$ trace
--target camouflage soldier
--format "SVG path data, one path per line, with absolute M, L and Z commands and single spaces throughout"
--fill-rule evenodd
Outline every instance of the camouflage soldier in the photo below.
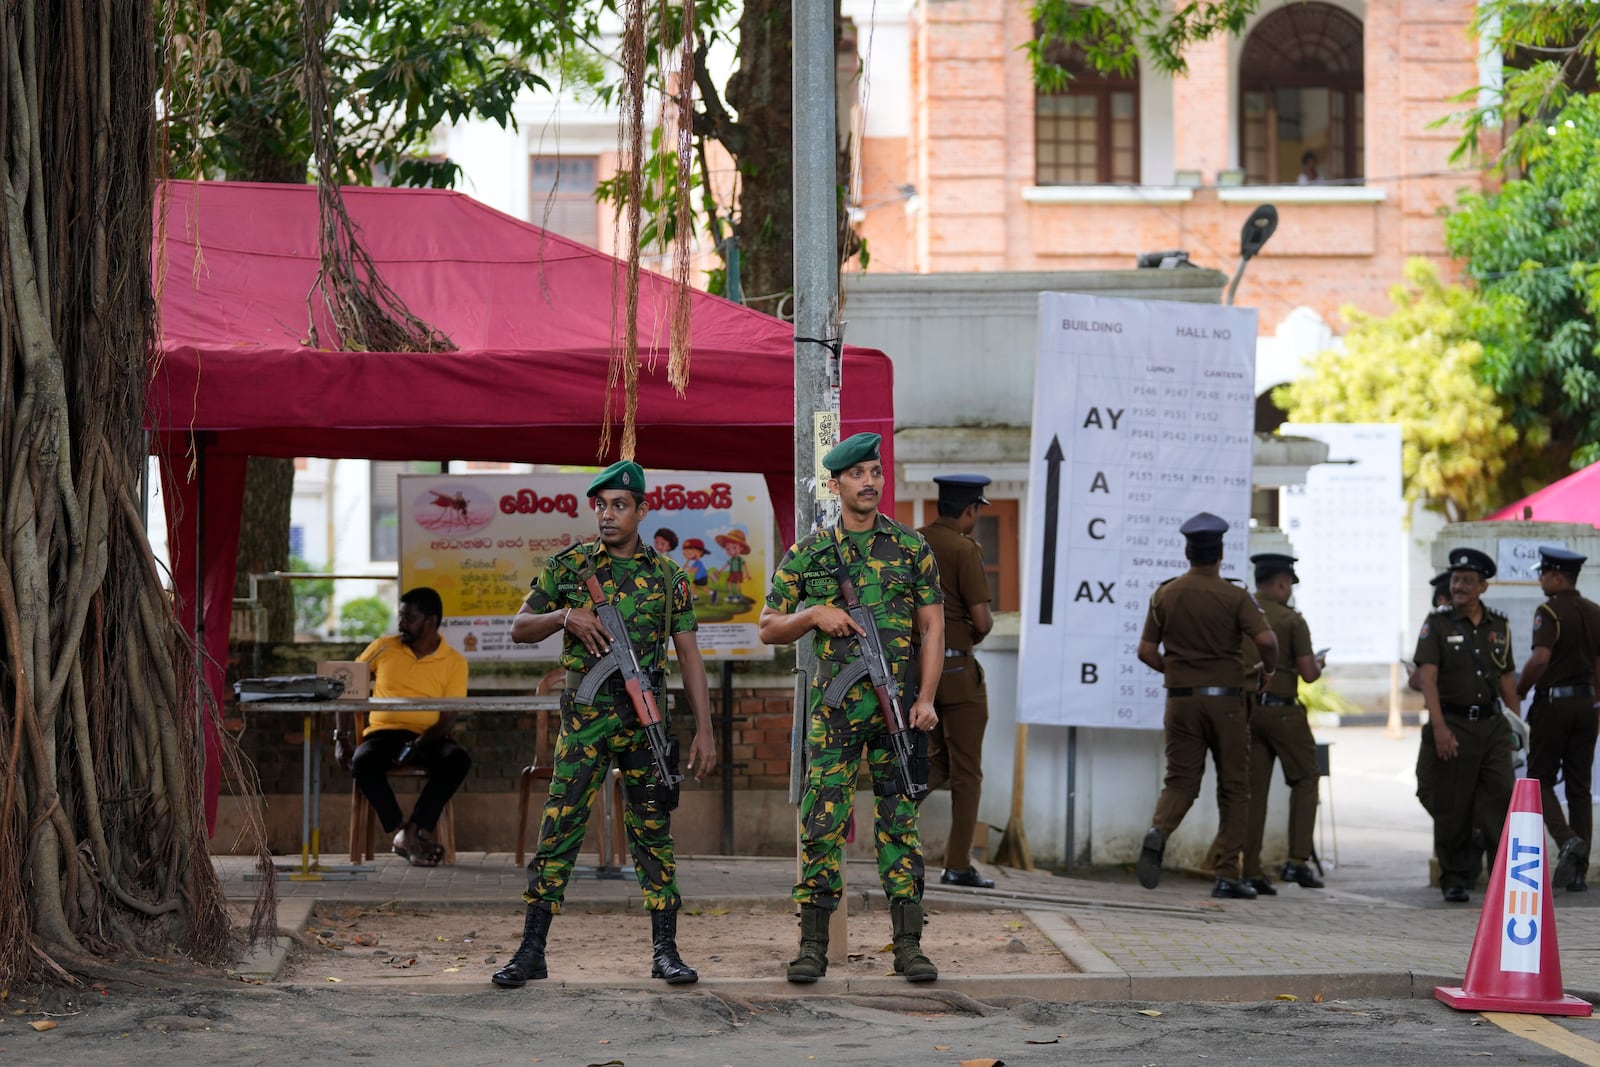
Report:
M 855 434 L 824 455 L 830 487 L 840 498 L 843 511 L 838 525 L 803 538 L 779 563 L 760 622 L 760 638 L 767 644 L 790 644 L 812 635 L 820 663 L 809 696 L 806 788 L 801 803 L 801 873 L 792 895 L 800 907 L 800 952 L 786 972 L 791 982 L 813 983 L 826 972 L 830 914 L 840 901 L 842 849 L 863 747 L 874 784 L 878 873 L 890 903 L 896 972 L 914 982 L 935 980 L 938 970 L 922 951 L 924 865 L 913 798 L 902 793 L 878 698 L 865 678 L 841 695 L 827 693 L 828 685 L 862 654 L 854 636 L 862 631 L 844 608 L 837 575 L 842 567 L 873 616 L 890 666 L 910 706 L 908 725 L 926 731 L 938 722 L 933 700 L 940 676 L 944 644 L 940 584 L 935 560 L 923 538 L 878 512 L 884 476 L 877 434 Z
M 639 884 L 652 919 L 653 975 L 675 985 L 697 981 L 698 973 L 684 963 L 676 946 L 676 916 L 682 903 L 676 881 L 670 812 L 676 805 L 676 791 L 660 782 L 645 735 L 618 675 L 612 674 L 587 705 L 576 701 L 582 679 L 610 650 L 609 635 L 594 609 L 585 581 L 592 572 L 609 600 L 619 609 L 641 668 L 652 674 L 658 695 L 669 635 L 676 649 L 697 727 L 686 764 L 697 780 L 705 777 L 714 762 L 709 700 L 687 577 L 675 563 L 641 541 L 637 530 L 646 513 L 644 471 L 630 460 L 607 467 L 590 485 L 588 494 L 598 519 L 599 540 L 574 546 L 551 558 L 513 622 L 513 641 L 531 644 L 564 630 L 562 662 L 568 671 L 550 791 L 543 815 L 537 852 L 529 863 L 524 938 L 510 962 L 491 977 L 494 984 L 511 989 L 547 975 L 544 951 L 551 918 L 559 910 L 594 801 L 613 756 L 621 769 L 627 801 L 624 821 Z

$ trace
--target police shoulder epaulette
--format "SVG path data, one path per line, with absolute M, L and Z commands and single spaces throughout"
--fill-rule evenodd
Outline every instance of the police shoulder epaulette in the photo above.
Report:
M 1447 604 L 1432 608 L 1430 614 L 1442 614 L 1446 615 L 1451 614 L 1454 610 L 1453 605 Z
M 1503 622 L 1508 621 L 1508 617 L 1503 613 L 1484 604 L 1485 613 L 1488 617 Z
M 1174 576 L 1164 580 L 1158 584 L 1157 589 L 1171 582 L 1176 580 L 1176 578 L 1181 576 Z
M 1229 583 L 1242 588 L 1244 584 L 1241 578 L 1225 577 L 1223 580 Z

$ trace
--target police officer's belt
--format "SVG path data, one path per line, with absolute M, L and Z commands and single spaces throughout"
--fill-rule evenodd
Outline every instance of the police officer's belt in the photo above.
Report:
M 1297 698 L 1288 697 L 1271 694 L 1261 694 L 1256 697 L 1257 703 L 1262 706 L 1273 707 L 1290 707 L 1299 706 Z
M 1167 696 L 1172 697 L 1238 697 L 1243 695 L 1243 689 L 1239 687 L 1223 687 L 1208 686 L 1204 687 L 1172 687 L 1167 689 Z
M 946 648 L 944 651 L 944 658 L 957 658 L 965 656 L 969 654 L 969 650 L 954 649 Z
M 1445 715 L 1465 718 L 1470 721 L 1493 716 L 1499 712 L 1499 703 L 1496 701 L 1486 705 L 1461 705 L 1441 703 L 1441 710 Z
M 1592 698 L 1595 694 L 1594 686 L 1590 684 L 1573 684 L 1539 689 L 1536 694 L 1544 699 L 1555 700 L 1582 697 Z

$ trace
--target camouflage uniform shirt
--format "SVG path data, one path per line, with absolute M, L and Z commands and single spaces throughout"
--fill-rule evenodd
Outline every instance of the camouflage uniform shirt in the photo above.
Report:
M 836 574 L 841 553 L 848 564 L 847 572 L 863 605 L 872 611 L 889 665 L 903 688 L 916 677 L 912 641 L 917 607 L 941 605 L 943 599 L 937 565 L 930 547 L 919 534 L 880 514 L 873 527 L 862 536 L 834 527 L 810 535 L 789 550 L 777 566 L 766 604 L 778 613 L 791 614 L 817 603 L 845 607 Z M 854 637 L 839 638 L 813 630 L 816 653 L 821 663 L 813 698 L 820 697 L 820 688 L 860 655 Z
M 625 560 L 612 557 L 598 541 L 577 544 L 554 556 L 538 578 L 524 604 L 534 614 L 571 607 L 589 608 L 593 606 L 584 579 L 585 569 L 592 563 L 602 588 L 625 620 L 629 638 L 643 670 L 658 670 L 665 667 L 665 641 L 672 635 L 694 631 L 698 628 L 687 576 L 675 562 L 641 541 L 634 557 Z M 564 635 L 561 665 L 571 671 L 586 673 L 601 657 L 591 654 L 580 640 L 568 632 Z

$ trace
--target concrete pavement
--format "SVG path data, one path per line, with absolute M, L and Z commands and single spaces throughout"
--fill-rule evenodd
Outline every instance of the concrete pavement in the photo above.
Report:
M 1169 870 L 1157 890 L 1141 890 L 1129 869 L 1096 869 L 1071 877 L 1001 868 L 984 868 L 998 883 L 991 891 L 929 886 L 926 901 L 931 912 L 1008 907 L 1024 911 L 1074 965 L 1076 974 L 941 974 L 938 989 L 976 997 L 1017 994 L 1050 1000 L 1240 1001 L 1278 998 L 1431 997 L 1434 985 L 1461 983 L 1479 917 L 1482 893 L 1468 905 L 1446 905 L 1427 883 L 1426 817 L 1410 796 L 1407 771 L 1416 751 L 1416 730 L 1394 740 L 1378 729 L 1344 729 L 1337 734 L 1337 834 L 1331 843 L 1325 828 L 1322 852 L 1340 857 L 1323 891 L 1281 885 L 1279 895 L 1254 901 L 1212 900 L 1209 882 Z M 383 855 L 362 880 L 278 881 L 278 925 L 285 934 L 303 928 L 315 901 L 517 907 L 526 877 L 508 853 L 462 853 L 454 867 L 417 868 Z M 765 907 L 785 911 L 794 868 L 792 858 L 686 856 L 679 859 L 679 879 L 687 907 Z M 1585 999 L 1600 1000 L 1600 891 L 1572 895 L 1558 889 L 1554 895 L 1565 987 Z M 700 985 L 735 994 L 799 995 L 908 989 L 895 978 L 826 980 L 811 987 L 792 986 L 777 977 L 769 980 L 703 979 Z M 568 904 L 590 910 L 641 908 L 638 889 L 629 870 L 623 878 L 574 877 Z M 851 862 L 847 874 L 852 910 L 883 910 L 871 863 Z M 250 857 L 218 857 L 227 895 L 235 902 L 254 897 Z M 241 971 L 271 976 L 280 962 L 283 939 L 240 965 Z M 649 988 L 649 982 L 620 977 L 605 986 Z M 484 981 L 478 974 L 449 986 L 453 992 Z

